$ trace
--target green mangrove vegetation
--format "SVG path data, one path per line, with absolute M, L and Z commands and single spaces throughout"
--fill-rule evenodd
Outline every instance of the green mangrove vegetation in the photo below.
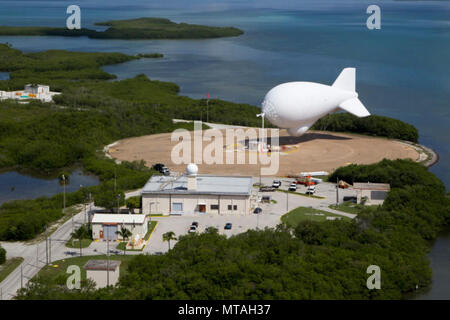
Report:
M 366 135 L 385 137 L 389 138 L 409 141 L 417 143 L 419 135 L 417 129 L 411 125 L 399 120 L 383 116 L 373 115 L 363 118 L 359 118 L 349 113 L 337 113 L 328 115 L 320 119 L 313 125 L 312 129 L 319 130 L 323 130 L 339 132 L 345 132 L 358 133 Z
M 232 27 L 221 27 L 197 25 L 184 23 L 176 23 L 164 18 L 159 18 L 146 17 L 137 19 L 123 20 L 113 20 L 95 23 L 95 25 L 109 27 L 104 31 L 98 31 L 86 28 L 69 30 L 65 27 L 15 26 L 0 26 L 0 36 L 56 36 L 75 37 L 86 36 L 90 38 L 101 39 L 200 39 L 238 36 L 244 33 L 242 30 Z

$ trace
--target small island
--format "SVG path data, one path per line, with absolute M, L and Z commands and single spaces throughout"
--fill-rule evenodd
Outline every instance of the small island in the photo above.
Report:
M 58 36 L 75 37 L 86 36 L 90 38 L 101 39 L 201 39 L 240 36 L 243 32 L 242 30 L 232 27 L 219 27 L 198 25 L 183 23 L 176 23 L 168 19 L 162 18 L 148 18 L 141 18 L 125 20 L 112 20 L 104 22 L 99 22 L 94 25 L 109 27 L 104 31 L 98 31 L 86 28 L 70 30 L 66 28 L 56 27 L 0 26 L 0 36 Z

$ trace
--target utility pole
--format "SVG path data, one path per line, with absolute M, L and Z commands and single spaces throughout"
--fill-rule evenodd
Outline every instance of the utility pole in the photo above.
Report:
M 109 238 L 105 239 L 107 240 L 107 286 L 109 286 Z M 109 234 L 108 235 L 109 237 Z
M 337 176 L 336 180 L 337 178 L 336 182 L 337 180 L 336 187 L 336 208 L 339 204 L 339 180 Z
M 119 208 L 120 204 L 119 204 L 121 196 L 119 195 L 121 194 L 118 194 L 117 199 L 117 214 L 119 214 Z
M 65 183 L 66 179 L 65 180 L 65 176 L 63 173 L 62 177 L 63 181 L 63 214 L 65 213 L 66 201 L 65 191 L 66 191 Z
M 50 264 L 49 263 L 48 247 L 48 237 L 46 234 L 46 265 Z
M 116 167 L 114 167 L 114 191 L 116 194 Z
M 49 263 L 51 263 L 51 237 L 49 237 Z
M 89 214 L 91 214 L 92 208 L 92 197 L 90 192 L 89 194 Z M 89 222 L 89 219 L 88 220 Z
M 288 213 L 289 209 L 288 200 L 289 200 L 288 196 L 289 194 L 289 190 L 287 190 L 286 195 L 287 195 L 286 200 L 286 210 Z
M 259 229 L 259 214 L 261 213 L 257 213 L 257 229 Z

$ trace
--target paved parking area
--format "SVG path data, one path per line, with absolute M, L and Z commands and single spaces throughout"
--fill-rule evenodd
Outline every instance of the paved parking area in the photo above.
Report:
M 172 231 L 178 236 L 187 234 L 190 226 L 195 221 L 199 223 L 199 232 L 203 232 L 208 227 L 214 227 L 218 229 L 220 234 L 229 236 L 244 232 L 251 229 L 270 227 L 274 227 L 280 223 L 280 217 L 289 211 L 301 206 L 310 207 L 328 211 L 345 216 L 353 218 L 353 215 L 330 209 L 328 205 L 336 203 L 336 191 L 335 184 L 329 183 L 322 183 L 316 186 L 316 195 L 324 197 L 326 199 L 320 199 L 299 195 L 289 194 L 277 191 L 260 193 L 262 195 L 270 195 L 277 203 L 260 203 L 259 205 L 263 210 L 261 214 L 234 215 L 197 214 L 193 215 L 158 217 L 152 217 L 152 220 L 159 222 L 155 229 L 147 246 L 144 250 L 145 253 L 166 252 L 168 249 L 168 243 L 162 241 L 162 235 L 167 232 Z M 350 196 L 355 195 L 355 191 L 351 189 L 339 189 L 339 201 L 342 202 L 344 196 Z M 281 189 L 286 190 L 293 179 L 279 178 L 282 182 Z M 267 185 L 272 185 L 273 178 L 267 178 L 263 177 L 262 182 Z M 298 185 L 297 193 L 305 193 L 307 187 Z M 232 223 L 232 230 L 224 230 L 224 225 L 229 222 Z M 254 177 L 254 183 L 259 182 L 259 177 Z M 176 241 L 171 241 L 172 248 Z

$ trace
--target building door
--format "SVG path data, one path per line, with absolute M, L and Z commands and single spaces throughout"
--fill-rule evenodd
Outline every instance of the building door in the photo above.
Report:
M 116 235 L 117 229 L 117 225 L 105 225 L 103 226 L 104 236 L 105 240 L 117 240 L 117 233 Z
M 198 205 L 199 209 L 199 212 L 202 213 L 206 213 L 206 204 L 200 204 Z

